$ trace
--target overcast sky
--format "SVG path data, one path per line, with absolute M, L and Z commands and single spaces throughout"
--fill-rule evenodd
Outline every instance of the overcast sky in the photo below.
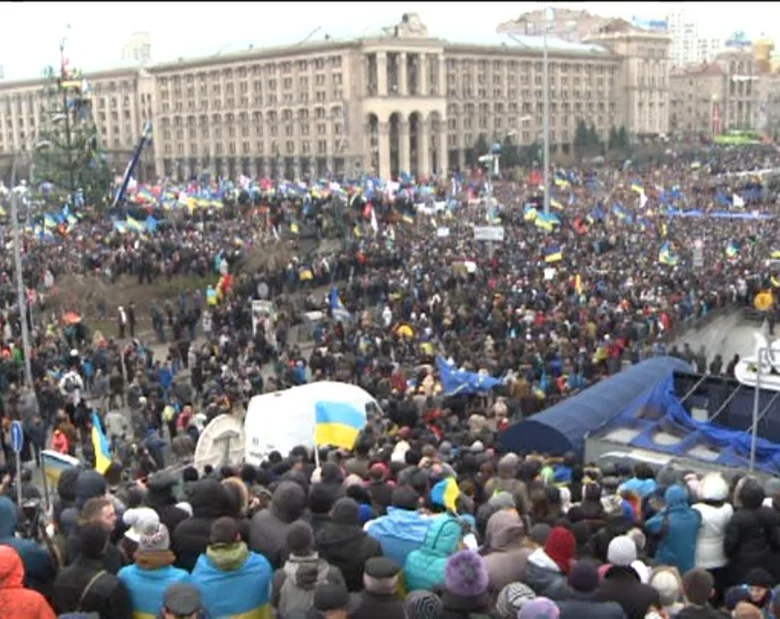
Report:
M 224 50 L 298 43 L 319 27 L 312 38 L 358 36 L 398 23 L 404 12 L 417 12 L 432 36 L 455 41 L 488 42 L 499 23 L 517 17 L 520 13 L 542 6 L 537 2 L 468 2 L 458 3 L 422 2 L 265 2 L 233 3 L 103 2 L 91 3 L 69 2 L 0 2 L 0 13 L 3 26 L 0 36 L 0 62 L 6 80 L 40 77 L 43 67 L 59 63 L 59 41 L 70 24 L 66 51 L 72 66 L 89 70 L 120 65 L 122 48 L 134 31 L 145 31 L 151 34 L 153 61 L 169 61 L 180 57 L 209 56 Z M 724 3 L 690 3 L 685 6 L 691 18 L 698 21 L 702 36 L 727 36 L 737 30 L 744 30 L 751 39 L 780 32 L 780 3 L 741 2 L 737 4 Z M 662 18 L 681 3 L 644 2 L 619 3 L 590 2 L 586 3 L 554 3 L 558 6 L 587 9 L 596 14 L 653 19 Z

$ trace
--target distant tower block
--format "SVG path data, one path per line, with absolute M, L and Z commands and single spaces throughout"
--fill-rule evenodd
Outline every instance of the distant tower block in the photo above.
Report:
M 144 64 L 151 62 L 151 35 L 147 32 L 136 32 L 129 38 L 124 47 L 122 53 L 122 57 L 123 61 Z
M 775 46 L 774 45 L 773 41 L 767 38 L 761 38 L 754 43 L 753 48 L 754 57 L 760 73 L 766 73 L 772 70 L 772 62 L 771 57 Z

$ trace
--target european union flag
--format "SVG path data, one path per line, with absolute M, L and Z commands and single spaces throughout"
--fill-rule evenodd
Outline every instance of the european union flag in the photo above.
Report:
M 442 384 L 443 394 L 446 397 L 457 395 L 467 395 L 487 392 L 500 384 L 500 381 L 494 377 L 482 375 L 478 373 L 459 370 L 450 366 L 444 358 L 438 356 L 436 360 L 436 365 L 440 375 Z

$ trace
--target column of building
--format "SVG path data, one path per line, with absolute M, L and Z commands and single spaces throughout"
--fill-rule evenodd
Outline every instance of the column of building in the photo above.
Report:
M 381 179 L 390 179 L 390 131 L 389 122 L 380 120 L 378 130 L 379 162 L 379 167 L 378 174 Z
M 388 92 L 387 55 L 385 52 L 377 52 L 376 56 L 377 78 L 377 95 L 381 97 L 386 97 Z
M 408 92 L 407 61 L 407 57 L 406 53 L 402 52 L 396 55 L 396 71 L 398 88 L 397 93 L 400 96 L 407 96 Z
M 422 119 L 418 126 L 418 175 L 426 176 L 430 174 L 430 165 L 431 157 L 430 153 L 429 134 L 430 128 L 428 119 Z
M 398 145 L 399 163 L 399 173 L 410 173 L 410 130 L 408 118 L 402 118 L 402 119 L 399 123 L 399 141 Z
M 429 58 L 427 54 L 418 54 L 418 95 L 425 97 L 429 96 L 429 67 L 430 69 Z

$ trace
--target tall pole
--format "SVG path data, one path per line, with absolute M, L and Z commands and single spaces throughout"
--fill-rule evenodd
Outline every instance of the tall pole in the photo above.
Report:
M 64 36 L 60 41 L 60 81 L 59 81 L 62 97 L 62 102 L 64 117 L 67 154 L 68 175 L 69 179 L 69 191 L 72 195 L 76 190 L 75 176 L 72 161 L 72 148 L 70 122 L 70 111 L 68 108 L 68 103 L 67 88 L 65 88 L 66 79 L 65 64 L 65 56 L 64 54 L 66 38 Z
M 758 423 L 761 377 L 764 356 L 769 354 L 769 349 L 765 348 L 759 348 L 757 354 L 756 383 L 754 389 L 754 393 L 752 419 L 751 436 L 750 452 L 749 469 L 751 472 L 755 469 L 755 465 Z
M 25 382 L 28 389 L 33 389 L 33 384 L 31 368 L 30 349 L 25 290 L 23 280 L 21 253 L 21 245 L 18 221 L 16 179 L 17 158 L 15 155 L 12 162 L 11 185 L 11 221 L 13 237 L 13 244 L 17 289 L 17 300 L 19 311 L 22 336 L 25 376 Z
M 545 6 L 543 21 L 543 163 L 544 169 L 543 180 L 544 184 L 543 203 L 544 213 L 548 214 L 550 210 L 550 187 L 549 170 L 550 166 L 549 155 L 550 146 L 549 139 L 549 67 L 547 35 L 548 23 L 548 10 Z

